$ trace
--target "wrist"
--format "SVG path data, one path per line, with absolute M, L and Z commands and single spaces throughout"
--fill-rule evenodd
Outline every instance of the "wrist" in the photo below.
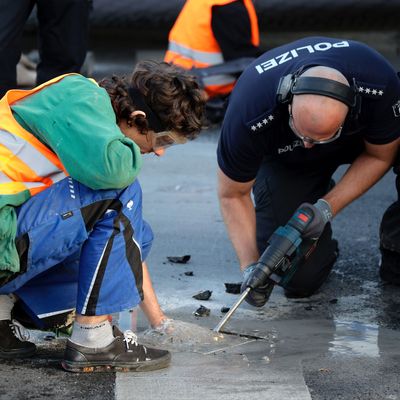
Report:
M 159 323 L 154 325 L 152 323 L 151 328 L 158 331 L 164 331 L 166 332 L 173 324 L 174 320 L 165 316 Z
M 331 221 L 333 217 L 333 214 L 331 206 L 327 200 L 320 198 L 317 202 L 312 205 L 319 210 L 324 221 L 326 223 Z
M 166 322 L 170 321 L 170 319 L 164 315 L 163 315 L 158 318 L 155 318 L 151 321 L 149 321 L 152 328 L 155 329 L 162 327 Z
M 246 279 L 251 275 L 253 271 L 256 267 L 258 263 L 259 262 L 253 262 L 245 267 L 242 271 L 244 280 L 248 280 Z

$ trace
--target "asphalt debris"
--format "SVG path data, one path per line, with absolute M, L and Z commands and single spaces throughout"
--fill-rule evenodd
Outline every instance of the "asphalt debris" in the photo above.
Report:
M 167 260 L 172 263 L 186 264 L 190 259 L 191 257 L 191 255 L 186 255 L 182 256 L 167 256 Z
M 212 294 L 212 291 L 208 290 L 204 290 L 206 291 L 202 291 L 192 296 L 194 298 L 198 300 L 209 300 Z
M 210 314 L 210 309 L 201 305 L 194 313 L 195 316 L 198 317 L 202 317 L 209 316 Z
M 222 312 L 220 313 L 226 313 L 231 309 L 228 307 L 222 307 L 220 311 Z
M 240 294 L 241 285 L 242 283 L 240 282 L 238 283 L 224 283 L 225 287 L 225 289 L 226 293 L 235 294 Z
M 194 276 L 194 275 L 193 271 L 187 271 L 183 273 L 185 274 L 183 275 L 190 276 Z
M 338 299 L 336 298 L 329 300 L 330 305 L 331 304 L 335 304 L 338 303 Z

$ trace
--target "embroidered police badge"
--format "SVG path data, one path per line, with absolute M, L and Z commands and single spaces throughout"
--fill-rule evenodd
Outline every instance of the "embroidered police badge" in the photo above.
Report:
M 396 102 L 392 107 L 394 114 L 395 117 L 400 117 L 400 99 L 398 102 L 397 100 L 397 104 Z

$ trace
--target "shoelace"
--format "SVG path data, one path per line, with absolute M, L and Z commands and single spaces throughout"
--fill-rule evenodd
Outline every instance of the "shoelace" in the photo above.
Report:
M 130 330 L 127 330 L 123 333 L 124 337 L 124 341 L 126 344 L 127 349 L 129 350 L 130 346 L 130 344 L 135 344 L 133 345 L 138 346 L 138 340 L 137 336 L 134 332 Z
M 18 321 L 14 320 L 12 320 L 12 321 L 9 325 L 12 330 L 14 334 L 19 340 L 23 341 L 27 341 L 31 338 L 30 337 L 29 331 L 24 328 Z

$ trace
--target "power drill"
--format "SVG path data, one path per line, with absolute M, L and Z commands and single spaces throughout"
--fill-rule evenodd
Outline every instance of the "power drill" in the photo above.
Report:
M 300 245 L 303 241 L 301 235 L 310 223 L 312 221 L 313 215 L 311 211 L 305 208 L 297 210 L 285 226 L 281 226 L 271 235 L 268 246 L 259 259 L 247 287 L 253 289 L 265 285 L 269 279 L 283 287 L 290 279 L 296 270 L 299 259 L 308 256 L 315 244 L 308 249 L 306 254 L 303 252 L 298 252 Z
M 297 210 L 285 226 L 281 226 L 271 235 L 268 246 L 259 259 L 248 283 L 247 288 L 241 295 L 238 300 L 221 321 L 214 329 L 215 332 L 219 332 L 246 297 L 251 290 L 266 285 L 269 280 L 281 286 L 283 286 L 290 280 L 297 268 L 301 260 L 308 257 L 316 245 L 316 241 L 304 248 L 299 249 L 303 241 L 302 234 L 313 219 L 313 212 L 305 207 Z

